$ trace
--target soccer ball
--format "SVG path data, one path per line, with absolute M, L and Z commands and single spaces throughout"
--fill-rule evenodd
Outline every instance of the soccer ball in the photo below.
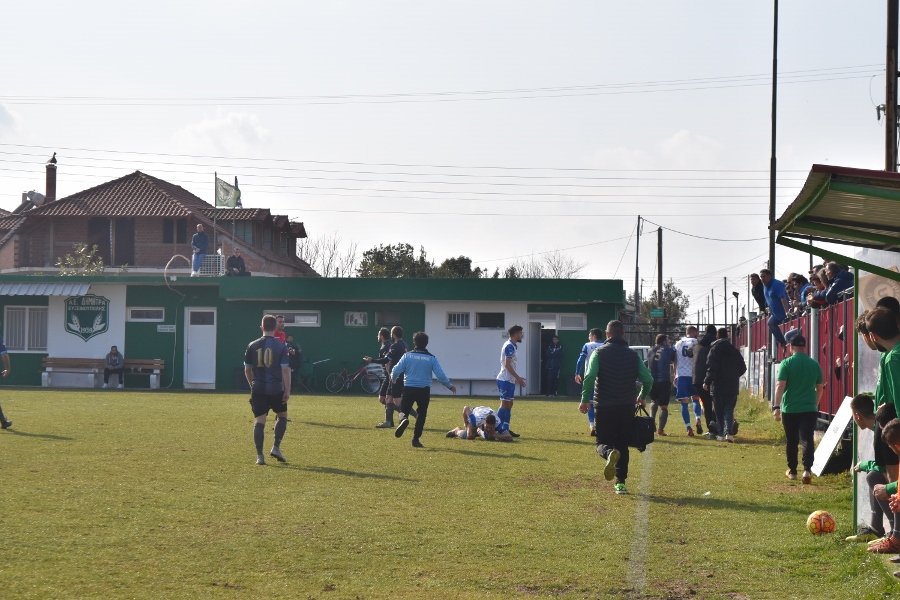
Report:
M 822 510 L 817 510 L 810 514 L 806 523 L 807 529 L 814 535 L 819 535 L 833 533 L 836 528 L 836 523 L 833 517 L 829 512 Z

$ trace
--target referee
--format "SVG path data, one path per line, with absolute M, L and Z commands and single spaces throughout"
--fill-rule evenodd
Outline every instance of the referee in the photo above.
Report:
M 280 443 L 285 433 L 287 424 L 287 402 L 290 396 L 291 384 L 291 374 L 288 347 L 274 336 L 277 324 L 276 317 L 266 314 L 262 320 L 263 336 L 249 344 L 245 354 L 244 369 L 245 376 L 250 386 L 251 394 L 250 403 L 255 420 L 253 436 L 257 455 L 256 465 L 265 465 L 265 459 L 263 453 L 264 431 L 269 409 L 276 413 L 274 444 L 269 454 L 280 462 L 287 462 L 280 449 Z

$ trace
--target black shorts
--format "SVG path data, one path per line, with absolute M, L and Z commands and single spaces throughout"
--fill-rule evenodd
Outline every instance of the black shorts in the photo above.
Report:
M 672 385 L 670 381 L 655 381 L 651 390 L 651 399 L 659 406 L 667 406 L 670 402 L 672 389 Z
M 287 404 L 283 398 L 283 394 L 253 394 L 249 400 L 254 417 L 267 415 L 270 409 L 276 413 L 287 412 Z
M 395 398 L 402 398 L 404 390 L 404 378 L 401 376 L 398 380 L 392 383 L 389 387 L 389 395 Z

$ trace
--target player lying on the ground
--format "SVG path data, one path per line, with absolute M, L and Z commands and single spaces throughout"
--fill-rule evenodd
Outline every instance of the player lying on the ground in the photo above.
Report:
M 463 410 L 463 427 L 457 427 L 447 433 L 448 438 L 454 437 L 471 440 L 482 439 L 489 441 L 512 441 L 513 437 L 508 430 L 501 431 L 497 430 L 498 421 L 495 413 L 491 408 L 483 406 L 472 408 L 465 406 Z

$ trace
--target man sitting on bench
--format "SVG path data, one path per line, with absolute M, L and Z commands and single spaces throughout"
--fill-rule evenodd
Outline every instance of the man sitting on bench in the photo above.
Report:
M 105 358 L 104 378 L 103 389 L 108 388 L 109 378 L 111 374 L 117 374 L 118 378 L 118 388 L 123 390 L 124 374 L 124 356 L 118 352 L 117 346 L 113 345 L 110 351 Z

